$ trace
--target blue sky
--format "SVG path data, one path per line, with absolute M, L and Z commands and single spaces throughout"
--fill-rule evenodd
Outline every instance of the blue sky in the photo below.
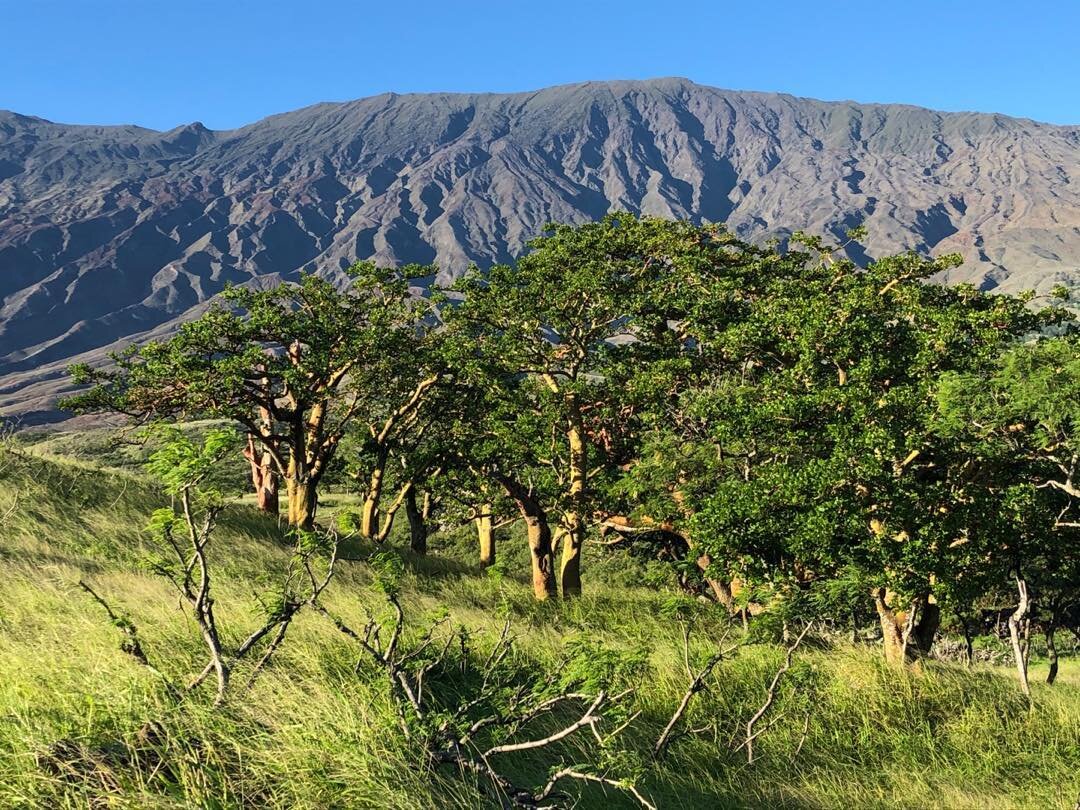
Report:
M 197 120 L 214 129 L 231 128 L 271 114 L 326 100 L 345 100 L 388 91 L 515 91 L 593 79 L 683 76 L 703 84 L 735 89 L 779 91 L 816 98 L 908 103 L 940 109 L 993 111 L 1057 123 L 1080 124 L 1080 4 L 1079 0 L 969 1 L 880 0 L 865 2 L 679 2 L 663 0 L 504 2 L 371 2 L 329 0 L 0 0 L 0 107 L 71 123 L 132 123 L 162 129 Z

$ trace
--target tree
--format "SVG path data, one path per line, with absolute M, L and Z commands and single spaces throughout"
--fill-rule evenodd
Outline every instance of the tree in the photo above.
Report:
M 426 436 L 427 468 L 435 472 L 424 483 L 449 513 L 470 521 L 484 513 L 484 505 L 500 493 L 513 505 L 524 524 L 530 553 L 531 580 L 535 599 L 543 601 L 557 596 L 551 527 L 545 502 L 557 492 L 551 468 L 540 464 L 533 453 L 532 426 L 516 397 L 516 389 L 476 382 L 487 379 L 477 370 L 477 359 L 470 340 L 455 333 L 442 344 L 446 367 L 454 369 L 453 379 L 441 387 L 430 407 L 439 414 L 438 427 Z
M 174 505 L 154 511 L 147 528 L 157 548 L 146 561 L 149 569 L 166 580 L 189 609 L 209 658 L 201 673 L 182 688 L 165 679 L 170 694 L 177 699 L 196 689 L 213 674 L 216 684 L 215 707 L 223 703 L 237 664 L 261 650 L 262 654 L 249 673 L 247 684 L 251 684 L 280 648 L 295 616 L 306 606 L 315 602 L 333 579 L 339 538 L 300 530 L 293 532 L 293 550 L 279 573 L 280 587 L 258 598 L 264 610 L 263 622 L 238 643 L 229 642 L 216 607 L 220 583 L 212 574 L 211 547 L 219 518 L 227 502 L 217 483 L 219 463 L 235 446 L 237 435 L 229 429 L 212 429 L 201 443 L 195 444 L 175 426 L 160 429 L 161 446 L 148 459 L 147 470 L 162 482 Z M 149 661 L 133 623 L 115 613 L 107 601 L 82 579 L 78 585 L 92 596 L 124 635 L 123 650 L 162 679 L 166 676 Z
M 938 599 L 947 589 L 965 555 L 951 550 L 980 512 L 956 499 L 965 461 L 953 445 L 933 431 L 934 385 L 945 370 L 985 368 L 1008 343 L 1057 317 L 1030 312 L 1021 300 L 981 294 L 969 287 L 945 288 L 924 282 L 959 261 L 953 256 L 930 261 L 911 254 L 883 259 L 860 269 L 814 239 L 803 239 L 806 250 L 781 252 L 759 262 L 737 313 L 700 311 L 691 327 L 706 362 L 699 365 L 682 393 L 656 421 L 636 477 L 690 516 L 689 525 L 713 559 L 747 583 L 746 598 L 806 610 L 808 601 L 872 598 L 884 636 L 886 657 L 896 663 L 929 646 L 938 625 Z
M 415 501 L 419 484 L 437 470 L 443 451 L 442 439 L 438 434 L 445 419 L 443 410 L 446 404 L 439 392 L 451 379 L 440 354 L 441 334 L 425 323 L 401 356 L 395 357 L 393 373 L 372 389 L 368 405 L 346 436 L 346 471 L 357 484 L 363 502 L 356 522 L 359 535 L 381 543 L 388 538 L 398 511 L 404 506 L 410 517 L 410 528 L 416 544 L 421 542 L 419 538 L 421 512 Z
M 454 288 L 465 299 L 445 315 L 460 348 L 457 368 L 501 415 L 488 423 L 506 459 L 494 480 L 516 502 L 541 534 L 549 512 L 558 516 L 557 540 L 562 544 L 560 579 L 564 597 L 581 593 L 581 551 L 605 478 L 619 475 L 619 465 L 630 460 L 635 389 L 630 380 L 660 358 L 673 341 L 669 334 L 669 306 L 660 305 L 680 266 L 713 261 L 728 243 L 716 229 L 620 214 L 580 226 L 551 226 L 514 265 L 495 266 L 485 276 L 474 270 Z
M 114 357 L 115 369 L 95 370 L 85 365 L 72 366 L 73 381 L 93 387 L 61 402 L 61 407 L 76 411 L 116 411 L 143 420 L 166 418 L 222 418 L 240 423 L 258 447 L 269 457 L 275 473 L 286 482 L 289 525 L 311 529 L 316 514 L 318 486 L 352 422 L 384 405 L 388 390 L 395 390 L 401 366 L 410 360 L 427 329 L 428 303 L 410 294 L 409 279 L 428 268 L 381 269 L 363 262 L 349 269 L 354 284 L 343 292 L 324 279 L 305 274 L 298 283 L 285 283 L 268 290 L 230 288 L 221 295 L 221 301 L 198 319 L 183 325 L 172 339 L 130 348 Z
M 1077 610 L 1080 605 L 1080 518 L 1076 515 L 1080 490 L 1074 482 L 1080 466 L 1080 344 L 1075 335 L 1039 339 L 1014 347 L 984 374 L 952 373 L 944 379 L 938 399 L 942 431 L 969 446 L 971 455 L 998 475 L 984 475 L 984 486 L 999 492 L 1003 518 L 1000 534 L 983 560 L 987 589 L 1009 581 L 1015 589 L 1016 607 L 1009 616 L 1010 637 L 1022 687 L 1027 694 L 1027 628 L 1033 616 L 1041 621 L 1052 663 L 1047 681 L 1053 683 L 1058 669 L 1054 634 L 1059 627 L 1077 627 Z

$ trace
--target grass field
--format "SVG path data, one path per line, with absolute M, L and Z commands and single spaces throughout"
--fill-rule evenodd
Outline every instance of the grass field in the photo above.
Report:
M 56 454 L 72 450 L 55 440 L 26 453 L 0 452 L 0 807 L 83 807 L 478 808 L 488 806 L 473 781 L 452 770 L 420 771 L 415 750 L 402 736 L 382 679 L 357 663 L 357 649 L 323 617 L 302 613 L 269 670 L 216 711 L 209 690 L 177 705 L 162 683 L 188 679 L 204 662 L 197 632 L 164 581 L 140 566 L 149 541 L 143 529 L 152 510 L 168 502 L 142 475 Z M 750 767 L 738 743 L 784 653 L 780 646 L 752 639 L 721 666 L 687 712 L 686 725 L 710 730 L 677 740 L 665 759 L 644 769 L 636 785 L 659 808 L 1072 808 L 1080 795 L 1080 660 L 1066 659 L 1057 684 L 1047 688 L 1035 670 L 1034 707 L 1030 712 L 1009 670 L 929 663 L 920 676 L 887 670 L 874 647 L 816 642 L 799 651 L 770 716 L 775 722 L 757 743 L 758 760 Z M 646 654 L 632 745 L 645 755 L 687 686 L 680 627 L 667 616 L 665 590 L 629 584 L 659 579 L 663 572 L 639 570 L 640 562 L 593 550 L 585 560 L 586 596 L 566 604 L 536 605 L 527 586 L 524 542 L 510 527 L 501 536 L 498 574 L 477 570 L 468 529 L 435 535 L 428 558 L 407 557 L 403 599 L 411 633 L 443 610 L 490 646 L 507 614 L 517 635 L 516 662 L 525 670 L 555 660 L 573 639 Z M 257 596 L 286 551 L 277 524 L 241 503 L 227 510 L 210 552 L 217 571 L 217 612 L 229 638 L 240 638 L 259 622 Z M 347 621 L 363 624 L 365 612 L 385 609 L 366 563 L 347 562 L 327 593 L 327 605 Z M 82 578 L 137 626 L 148 656 L 165 677 L 158 677 L 120 650 L 121 633 L 77 583 Z M 723 636 L 731 643 L 741 631 L 717 612 L 704 612 L 690 650 L 703 661 Z M 634 807 L 622 791 L 598 786 L 573 786 L 578 808 Z M 542 783 L 552 764 L 551 751 L 524 752 L 506 766 L 522 778 Z M 561 754 L 584 757 L 595 742 L 585 734 L 569 738 Z M 56 765 L 75 749 L 91 764 L 65 769 Z

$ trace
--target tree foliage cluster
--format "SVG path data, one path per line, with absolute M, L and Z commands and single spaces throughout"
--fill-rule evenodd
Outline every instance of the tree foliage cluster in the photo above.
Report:
M 274 511 L 278 484 L 286 491 L 286 520 L 300 531 L 316 528 L 319 491 L 331 479 L 351 486 L 361 503 L 348 528 L 377 543 L 387 540 L 396 514 L 406 511 L 413 550 L 423 553 L 430 522 L 476 521 L 485 564 L 495 558 L 493 526 L 514 519 L 526 525 L 536 599 L 577 596 L 588 581 L 581 550 L 590 541 L 672 562 L 683 585 L 745 615 L 824 620 L 852 629 L 877 624 L 887 658 L 900 663 L 927 651 L 945 617 L 969 637 L 995 622 L 1009 627 L 1024 678 L 1031 624 L 1047 633 L 1080 628 L 1079 482 L 1080 348 L 1065 309 L 931 281 L 960 260 L 904 254 L 857 266 L 840 248 L 803 234 L 767 247 L 744 243 L 722 228 L 617 214 L 593 224 L 551 226 L 515 263 L 469 272 L 455 286 L 419 296 L 412 284 L 435 268 L 354 266 L 344 289 L 313 275 L 266 290 L 231 288 L 218 305 L 168 339 L 129 349 L 107 370 L 73 367 L 74 381 L 89 386 L 63 404 L 74 411 L 118 411 L 144 421 L 220 417 L 241 426 L 261 507 Z

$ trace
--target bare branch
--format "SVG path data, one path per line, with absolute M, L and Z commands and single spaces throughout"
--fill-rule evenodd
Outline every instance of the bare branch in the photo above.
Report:
M 692 680 L 675 711 L 655 743 L 653 749 L 653 757 L 658 758 L 662 757 L 671 741 L 672 732 L 685 713 L 693 697 L 705 688 L 705 682 L 714 669 L 723 659 L 727 653 L 731 652 L 736 648 L 731 648 L 716 652 Z
M 76 584 L 87 593 L 103 608 L 111 623 L 121 631 L 125 638 L 121 645 L 121 650 L 129 655 L 139 663 L 164 681 L 171 693 L 176 694 L 177 690 L 161 671 L 151 664 L 143 649 L 135 626 L 131 621 L 116 614 L 106 600 L 97 593 L 88 583 L 81 579 Z
M 484 752 L 483 757 L 487 758 L 496 754 L 525 750 L 529 750 L 546 746 L 563 739 L 583 727 L 598 722 L 600 718 L 594 713 L 604 702 L 607 696 L 602 689 L 581 718 L 560 730 L 543 738 L 517 743 L 505 744 L 493 747 Z
M 542 791 L 533 797 L 534 801 L 538 803 L 543 801 L 551 795 L 557 783 L 563 779 L 568 778 L 598 783 L 615 787 L 630 794 L 647 810 L 657 810 L 657 808 L 631 784 L 623 782 L 599 775 L 582 772 L 571 768 L 565 768 L 554 773 Z
M 793 662 L 793 656 L 811 627 L 813 622 L 808 622 L 793 643 L 789 645 L 786 651 L 784 664 L 777 670 L 767 691 L 766 699 L 762 705 L 746 724 L 746 739 L 737 749 L 746 748 L 748 764 L 754 764 L 754 753 L 753 744 L 755 739 L 771 727 L 771 723 L 764 728 L 755 732 L 754 727 L 768 711 L 775 700 L 778 686 L 783 675 L 789 671 Z

